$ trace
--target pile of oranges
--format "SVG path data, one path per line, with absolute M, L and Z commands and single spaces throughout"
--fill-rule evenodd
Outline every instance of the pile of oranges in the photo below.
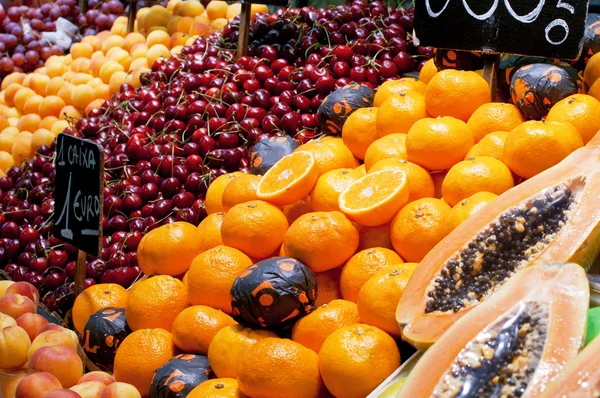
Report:
M 545 121 L 527 121 L 514 105 L 490 102 L 488 83 L 476 73 L 451 70 L 437 72 L 431 63 L 422 70 L 420 80 L 406 78 L 384 83 L 376 94 L 373 107 L 356 110 L 345 122 L 341 137 L 325 137 L 307 143 L 279 161 L 262 176 L 233 173 L 220 176 L 209 187 L 205 201 L 208 215 L 197 228 L 187 223 L 168 224 L 147 234 L 137 250 L 140 267 L 150 277 L 134 284 L 128 293 L 125 315 L 134 333 L 125 339 L 115 358 L 115 378 L 135 385 L 145 395 L 155 369 L 167 362 L 176 351 L 207 355 L 218 380 L 200 386 L 189 396 L 204 396 L 217 383 L 233 391 L 231 396 L 274 397 L 284 391 L 287 397 L 318 397 L 326 391 L 337 397 L 364 397 L 397 368 L 401 361 L 396 342 L 401 333 L 395 319 L 395 308 L 411 275 L 425 255 L 458 225 L 516 184 L 551 167 L 591 139 L 600 128 L 600 102 L 591 95 L 577 94 L 558 102 Z M 302 262 L 317 275 L 317 309 L 297 321 L 287 338 L 270 331 L 245 328 L 233 320 L 230 291 L 235 279 L 252 263 L 278 256 L 290 256 Z M 78 304 L 72 312 L 77 323 Z

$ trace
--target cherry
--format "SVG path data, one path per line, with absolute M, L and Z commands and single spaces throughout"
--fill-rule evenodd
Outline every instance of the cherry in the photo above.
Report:
M 61 270 L 60 272 L 56 271 L 57 272 L 52 272 L 46 275 L 45 286 L 46 289 L 52 290 L 56 289 L 63 284 L 66 280 L 67 276 L 65 272 Z
M 403 73 L 415 69 L 415 62 L 413 58 L 408 53 L 404 52 L 400 52 L 394 56 L 393 61 L 399 73 Z
M 140 209 L 143 205 L 143 200 L 141 195 L 137 193 L 131 193 L 126 195 L 125 195 L 122 200 L 122 204 L 123 208 L 126 212 L 130 212 L 134 210 Z
M 46 258 L 42 257 L 39 257 L 32 259 L 29 264 L 29 269 L 36 272 L 40 273 L 44 272 L 47 268 L 48 267 L 47 260 Z
M 69 257 L 66 251 L 57 249 L 48 253 L 47 257 L 47 261 L 48 267 L 66 268 L 65 267 L 68 261 Z

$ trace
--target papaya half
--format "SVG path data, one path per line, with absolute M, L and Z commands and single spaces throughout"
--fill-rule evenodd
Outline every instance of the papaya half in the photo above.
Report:
M 598 254 L 600 247 L 600 207 L 598 203 L 600 196 L 600 133 L 584 147 L 574 152 L 557 165 L 527 180 L 506 192 L 487 205 L 485 209 L 459 226 L 426 255 L 411 277 L 397 307 L 396 319 L 402 329 L 403 338 L 419 349 L 428 348 L 454 323 L 470 310 L 485 300 L 519 271 L 534 264 L 575 262 L 588 269 Z
M 539 398 L 591 398 L 600 396 L 600 338 L 595 338 L 590 344 L 586 346 L 580 354 L 574 359 L 570 361 L 560 374 L 548 387 Z
M 558 374 L 570 360 L 576 357 L 583 344 L 589 297 L 589 288 L 584 269 L 575 263 L 565 264 L 541 265 L 529 267 L 516 275 L 483 304 L 475 308 L 454 324 L 423 356 L 412 371 L 402 387 L 398 397 L 474 397 L 537 397 Z

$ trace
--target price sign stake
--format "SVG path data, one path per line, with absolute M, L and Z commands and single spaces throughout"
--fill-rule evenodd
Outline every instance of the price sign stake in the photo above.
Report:
M 65 241 L 72 243 L 79 249 L 76 267 L 75 288 L 77 295 L 82 291 L 86 272 L 86 252 L 97 256 L 101 252 L 104 163 L 104 152 L 100 146 L 90 141 L 64 134 L 60 134 L 57 138 L 55 164 L 56 168 L 55 209 L 53 217 L 54 224 L 53 231 L 54 235 Z

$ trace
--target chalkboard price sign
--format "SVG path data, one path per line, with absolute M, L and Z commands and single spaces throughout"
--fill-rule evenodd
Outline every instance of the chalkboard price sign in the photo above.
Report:
M 417 0 L 415 12 L 415 33 L 421 45 L 449 49 L 476 51 L 491 53 L 506 53 L 566 59 L 577 59 L 581 51 L 589 0 Z
M 100 146 L 90 141 L 64 134 L 60 134 L 57 138 L 55 163 L 56 169 L 54 224 L 54 234 L 62 240 L 72 243 L 81 250 L 92 255 L 99 255 L 101 248 L 102 224 L 103 183 L 104 153 Z

